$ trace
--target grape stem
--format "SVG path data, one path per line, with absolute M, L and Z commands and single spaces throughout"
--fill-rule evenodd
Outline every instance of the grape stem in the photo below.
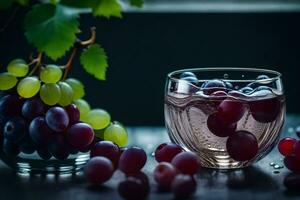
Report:
M 42 59 L 43 53 L 39 52 L 37 58 L 33 59 L 28 65 L 30 66 L 34 64 L 36 65 L 34 67 L 29 74 L 29 76 L 32 76 L 35 72 L 36 70 L 40 68 L 42 61 Z
M 68 74 L 72 67 L 73 61 L 74 58 L 76 54 L 78 49 L 78 45 L 74 45 L 76 46 L 74 47 L 71 55 L 67 63 L 64 67 L 65 71 L 64 72 L 63 79 L 61 80 L 65 80 L 66 79 Z
M 64 74 L 62 80 L 65 80 L 72 67 L 73 63 L 73 61 L 78 50 L 80 46 L 86 46 L 92 44 L 94 44 L 96 40 L 96 27 L 91 27 L 91 35 L 90 39 L 84 41 L 78 40 L 75 44 L 71 54 L 68 61 L 62 68 L 63 69 L 65 69 Z
M 91 27 L 90 32 L 91 30 L 91 35 L 90 39 L 83 41 L 79 41 L 79 42 L 82 46 L 86 46 L 92 44 L 94 44 L 96 40 L 96 27 Z

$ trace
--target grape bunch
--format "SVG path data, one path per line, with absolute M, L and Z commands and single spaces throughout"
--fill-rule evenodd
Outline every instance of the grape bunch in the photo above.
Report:
M 127 144 L 128 136 L 125 128 L 120 122 L 111 122 L 111 117 L 109 113 L 102 109 L 91 109 L 90 105 L 83 98 L 85 93 L 83 84 L 79 80 L 72 78 L 64 79 L 64 68 L 53 64 L 49 65 L 41 65 L 37 74 L 35 69 L 30 72 L 30 64 L 26 63 L 23 59 L 14 59 L 8 64 L 6 72 L 0 74 L 0 142 L 1 152 L 8 156 L 18 156 L 21 152 L 25 154 L 32 154 L 36 152 L 41 159 L 47 160 L 53 157 L 60 160 L 67 159 L 69 155 L 90 151 L 94 144 L 100 140 L 109 140 L 122 147 Z
M 125 199 L 142 199 L 146 198 L 150 191 L 150 186 L 148 178 L 141 170 L 144 166 L 146 164 L 147 158 L 146 154 L 144 150 L 138 147 L 129 147 L 121 148 L 116 144 L 109 141 L 100 141 L 93 146 L 90 153 L 91 159 L 87 163 L 84 168 L 84 173 L 87 180 L 92 184 L 100 185 L 110 180 L 117 168 L 125 174 L 125 179 L 120 182 L 118 186 L 118 190 L 121 197 Z
M 195 192 L 197 187 L 197 183 L 194 175 L 199 171 L 200 167 L 200 163 L 198 157 L 194 153 L 190 152 L 184 152 L 182 148 L 176 144 L 170 143 L 163 143 L 156 148 L 155 154 L 155 158 L 157 162 L 159 162 L 154 171 L 154 179 L 163 190 L 171 190 L 173 193 L 176 199 L 184 199 L 189 197 Z

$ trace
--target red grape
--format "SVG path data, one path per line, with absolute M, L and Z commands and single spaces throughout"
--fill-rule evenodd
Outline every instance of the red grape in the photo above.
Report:
M 54 134 L 47 125 L 46 121 L 45 121 L 44 117 L 36 117 L 30 124 L 29 129 L 29 133 L 31 138 L 38 146 L 47 145 L 52 138 L 53 138 Z
M 226 99 L 221 102 L 218 108 L 218 115 L 220 118 L 220 119 L 229 124 L 232 123 L 238 122 L 243 116 L 246 110 L 245 104 L 244 104 L 242 100 L 236 99 L 230 97 Z
M 154 178 L 157 183 L 161 186 L 165 188 L 170 188 L 171 184 L 173 180 L 177 174 L 177 171 L 175 167 L 171 164 L 167 162 L 160 162 L 156 167 L 154 171 Z
M 231 158 L 237 161 L 243 161 L 250 160 L 256 156 L 258 151 L 258 143 L 256 138 L 252 133 L 245 131 L 237 131 L 236 133 L 230 136 L 229 137 L 226 144 L 227 151 Z
M 294 149 L 294 153 L 296 157 L 296 158 L 300 160 L 300 141 L 297 141 L 295 144 Z
M 141 179 L 134 177 L 130 177 L 132 176 L 128 177 L 123 181 L 119 183 L 118 187 L 118 191 L 121 197 L 122 197 L 127 200 L 138 200 L 145 199 L 147 196 L 149 192 L 149 185 L 145 184 Z
M 292 173 L 288 175 L 284 178 L 284 182 L 283 182 L 285 187 L 290 190 L 292 190 L 299 191 L 300 181 L 300 174 L 296 174 Z
M 67 113 L 63 108 L 59 107 L 52 107 L 47 111 L 46 116 L 45 118 L 48 125 L 53 131 L 58 132 L 62 132 L 66 130 L 69 124 L 69 118 Z
M 189 197 L 193 194 L 195 193 L 197 187 L 197 183 L 193 177 L 189 175 L 179 174 L 174 179 L 172 183 L 172 191 L 176 199 L 184 199 Z
M 119 147 L 110 141 L 101 141 L 97 143 L 96 143 L 91 150 L 90 154 L 92 158 L 93 157 L 98 156 L 102 156 L 107 158 L 111 160 L 115 167 L 118 165 L 118 162 L 120 154 Z
M 120 157 L 118 165 L 120 170 L 124 172 L 126 174 L 136 173 L 140 170 L 142 169 L 146 162 L 147 158 L 146 154 L 144 150 L 138 147 L 131 147 L 124 151 Z
M 133 174 L 129 174 L 125 177 L 133 177 L 138 179 L 142 181 L 142 183 L 149 186 L 150 188 L 150 183 L 148 177 L 144 172 L 140 171 L 138 172 Z
M 75 148 L 79 150 L 82 148 L 86 147 L 91 144 L 94 138 L 94 132 L 90 125 L 89 125 L 85 123 L 78 123 L 73 125 L 72 125 L 67 132 L 67 139 L 69 144 Z
M 71 104 L 66 107 L 65 108 L 66 111 L 69 117 L 69 124 L 72 125 L 79 122 L 80 116 L 80 112 L 78 108 L 75 104 Z
M 294 154 L 294 148 L 297 141 L 296 139 L 288 137 L 284 138 L 279 142 L 278 147 L 279 152 L 284 156 L 288 156 Z
M 200 163 L 198 158 L 197 155 L 191 152 L 181 152 L 173 158 L 171 164 L 173 164 L 180 172 L 184 174 L 188 174 L 192 175 L 197 173 L 200 168 Z
M 52 141 L 48 144 L 48 149 L 49 151 L 56 159 L 61 160 L 67 159 L 70 153 L 70 149 L 66 143 L 67 143 L 63 135 L 59 134 L 56 134 Z
M 101 184 L 109 180 L 112 176 L 114 172 L 114 168 L 112 163 L 109 159 L 105 157 L 97 156 L 98 157 L 91 158 L 87 163 L 84 168 L 84 174 L 88 181 L 93 184 Z
M 158 146 L 155 151 L 155 158 L 157 162 L 171 162 L 172 160 L 175 156 L 183 151 L 181 147 L 173 143 L 163 143 Z
M 224 123 L 224 122 L 218 115 L 218 113 L 213 113 L 215 114 L 210 115 L 207 120 L 207 126 L 210 131 L 215 135 L 221 137 L 226 137 L 231 135 L 234 134 L 236 129 L 237 125 L 236 123 L 232 123 L 230 124 Z
M 273 98 L 270 98 L 262 99 L 254 101 L 250 101 L 249 103 L 250 107 L 250 110 L 254 119 L 259 122 L 266 123 L 274 121 L 277 117 L 280 112 L 281 104 L 277 96 Z
M 294 172 L 300 172 L 300 159 L 297 159 L 296 156 L 286 156 L 284 159 L 284 163 L 286 167 L 290 170 Z
M 21 117 L 15 117 L 11 119 L 10 119 L 6 124 L 4 128 L 4 134 L 5 138 L 14 142 L 17 142 L 21 140 L 25 137 L 27 129 L 25 120 Z
M 35 118 L 36 117 L 43 115 L 46 109 L 46 107 L 44 103 L 38 97 L 34 97 L 34 98 L 29 99 L 25 101 L 22 107 L 22 115 L 27 119 L 31 120 Z
M 10 95 L 10 94 L 5 96 L 0 99 L 0 114 L 6 117 L 10 117 L 17 116 L 21 114 L 21 110 L 23 102 L 21 98 L 17 95 Z

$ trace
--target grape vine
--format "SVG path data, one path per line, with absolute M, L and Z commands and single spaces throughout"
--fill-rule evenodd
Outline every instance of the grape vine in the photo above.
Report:
M 41 56 L 44 55 L 55 61 L 63 57 L 70 51 L 70 61 L 64 66 L 65 72 L 64 70 L 63 80 L 65 79 L 72 66 L 74 56 L 80 53 L 80 62 L 86 72 L 93 76 L 97 79 L 102 80 L 106 79 L 105 73 L 108 66 L 107 56 L 105 51 L 100 44 L 96 42 L 96 32 L 95 28 L 91 28 L 92 36 L 89 40 L 81 41 L 78 38 L 80 22 L 79 21 L 81 15 L 90 14 L 96 17 L 109 18 L 113 17 L 122 18 L 122 4 L 128 3 L 132 6 L 139 7 L 143 6 L 143 0 L 125 0 L 121 1 L 117 0 L 0 0 L 0 10 L 7 9 L 11 7 L 30 7 L 30 9 L 26 15 L 24 23 L 25 35 L 29 43 L 35 47 L 39 53 L 38 57 L 28 64 L 36 64 L 33 70 L 30 74 L 34 73 L 38 69 L 40 64 Z M 79 48 L 84 46 L 86 48 Z

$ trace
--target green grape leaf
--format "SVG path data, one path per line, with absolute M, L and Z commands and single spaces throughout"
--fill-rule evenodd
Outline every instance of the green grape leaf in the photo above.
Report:
M 12 0 L 0 0 L 0 10 L 8 9 L 12 4 Z
M 73 45 L 76 40 L 76 34 L 79 30 L 78 16 L 78 12 L 70 8 L 64 6 L 58 5 L 56 6 L 52 4 L 40 4 L 33 7 L 32 10 L 27 13 L 25 20 L 25 34 L 29 42 L 33 43 L 36 48 L 40 51 L 46 53 L 46 55 L 55 60 L 63 56 L 66 52 Z
M 118 0 L 72 0 L 61 0 L 61 2 L 60 3 L 71 7 L 82 8 L 87 8 L 91 9 L 94 16 L 100 16 L 108 18 L 113 17 L 122 17 L 121 11 L 122 13 L 122 8 Z
M 121 18 L 122 16 L 121 11 L 122 13 L 122 8 L 118 0 L 98 0 L 98 3 L 94 6 L 92 7 L 92 11 L 94 16 L 102 16 L 108 18 L 109 18 L 112 16 Z
M 137 7 L 139 7 L 139 8 L 143 6 L 144 2 L 144 0 L 130 0 L 130 5 Z
M 90 45 L 87 49 L 83 51 L 80 57 L 80 61 L 83 66 L 83 67 L 88 73 L 92 75 L 96 78 L 100 80 L 105 80 L 106 78 L 106 69 L 108 66 L 107 60 L 107 56 L 103 48 L 98 44 L 92 44 L 94 45 Z

